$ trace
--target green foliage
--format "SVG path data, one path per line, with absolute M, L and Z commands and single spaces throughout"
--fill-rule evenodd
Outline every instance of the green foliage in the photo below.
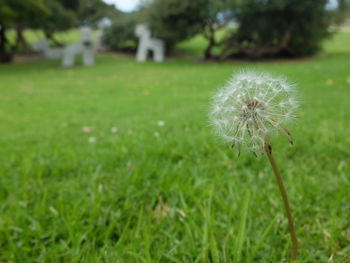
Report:
M 115 17 L 113 21 L 111 26 L 105 29 L 104 40 L 105 44 L 114 50 L 136 50 L 136 42 L 137 40 L 134 33 L 135 28 L 137 24 L 137 16 L 134 14 L 123 14 Z
M 35 26 L 42 22 L 42 18 L 46 16 L 48 12 L 47 8 L 42 0 L 25 0 L 27 1 L 19 0 L 0 0 L 0 24 L 6 26 L 11 26 L 15 24 L 17 25 L 19 24 L 31 27 Z
M 15 10 L 13 10 L 11 6 L 8 5 L 8 0 L 0 0 L 0 22 L 1 26 L 6 26 L 15 16 L 16 13 Z
M 101 0 L 0 0 L 0 61 L 11 62 L 12 54 L 17 51 L 22 49 L 18 48 L 21 44 L 25 51 L 29 51 L 29 47 L 26 42 L 23 31 L 30 28 L 43 30 L 46 37 L 51 40 L 57 45 L 64 44 L 53 38 L 56 32 L 67 30 L 79 24 L 87 23 L 92 25 L 103 17 L 113 16 L 119 12 L 113 7 L 108 5 Z M 10 27 L 15 29 L 17 34 L 15 43 L 10 43 L 7 32 Z
M 162 39 L 166 42 L 167 46 L 171 48 L 177 43 L 190 38 L 202 31 L 207 21 L 209 13 L 209 4 L 210 0 L 193 0 L 189 1 L 167 0 L 155 0 L 148 6 L 147 15 L 147 21 L 152 31 L 153 35 Z
M 4 262 L 43 262 L 58 263 L 67 262 L 108 263 L 218 263 L 229 262 L 250 263 L 287 262 L 290 253 L 288 230 L 281 199 L 270 168 L 265 157 L 257 159 L 244 151 L 238 159 L 236 153 L 215 138 L 208 124 L 209 97 L 235 71 L 248 67 L 284 75 L 298 84 L 300 97 L 303 102 L 297 124 L 290 127 L 296 146 L 290 146 L 283 136 L 272 138 L 273 147 L 286 185 L 294 216 L 300 245 L 299 263 L 346 263 L 350 256 L 349 234 L 350 144 L 350 86 L 349 82 L 350 54 L 350 33 L 336 34 L 326 47 L 326 55 L 305 60 L 288 62 L 199 63 L 189 59 L 175 58 L 162 64 L 150 63 L 137 64 L 132 57 L 98 56 L 95 67 L 59 68 L 59 61 L 39 61 L 0 65 L 1 90 L 0 142 L 0 259 Z M 197 47 L 206 48 L 202 38 Z M 95 143 L 89 143 L 90 136 L 96 138 Z M 159 120 L 165 121 L 163 127 L 158 124 Z M 82 130 L 85 125 L 94 128 Z
M 46 17 L 44 22 L 40 27 L 45 33 L 48 36 L 52 36 L 55 32 L 59 31 L 63 31 L 68 29 L 72 27 L 76 21 L 76 17 L 73 11 L 70 10 L 63 7 L 59 0 L 45 0 L 45 4 L 46 4 L 50 11 L 49 15 Z
M 231 33 L 224 44 L 226 45 L 225 55 L 240 55 L 251 58 L 258 58 L 266 56 L 292 56 L 294 57 L 312 55 L 319 50 L 321 43 L 329 34 L 329 28 L 335 20 L 333 19 L 336 12 L 331 12 L 325 8 L 328 1 L 326 0 L 315 1 L 311 0 L 281 0 L 267 1 L 247 0 L 241 2 L 238 9 L 236 5 L 233 10 L 236 14 L 237 29 Z
M 208 13 L 202 32 L 201 32 L 208 42 L 207 48 L 204 52 L 204 58 L 209 59 L 214 57 L 213 51 L 214 47 L 219 46 L 219 42 L 217 38 L 218 31 L 227 26 L 228 23 L 232 21 L 233 17 L 233 11 L 231 10 L 236 2 L 236 0 L 210 0 L 207 7 Z
M 79 10 L 82 0 L 58 0 L 61 5 L 66 9 L 76 12 Z
M 78 9 L 77 15 L 80 22 L 82 22 L 87 23 L 91 25 L 95 23 L 102 18 L 105 17 L 114 18 L 112 17 L 116 16 L 121 13 L 121 12 L 115 9 L 114 6 L 111 6 L 107 4 L 101 0 L 80 0 L 79 11 Z
M 101 0 L 77 0 L 73 1 L 61 0 L 45 0 L 46 4 L 50 11 L 50 15 L 45 19 L 45 23 L 43 23 L 42 28 L 48 36 L 52 36 L 55 32 L 59 31 L 63 31 L 69 29 L 78 24 L 86 24 L 93 25 L 100 19 L 104 17 L 112 17 L 120 13 L 113 7 L 108 5 Z
M 10 26 L 16 28 L 17 34 L 17 43 L 22 42 L 25 46 L 25 41 L 23 37 L 23 29 L 26 27 L 35 27 L 40 25 L 43 21 L 43 20 L 49 12 L 44 4 L 42 0 L 29 0 L 25 1 L 21 0 L 0 0 L 0 62 L 7 62 L 11 61 L 13 52 L 15 51 L 17 45 L 14 45 L 8 41 L 7 30 Z
M 349 18 L 350 16 L 350 0 L 339 0 L 335 1 L 338 3 L 338 8 L 329 10 L 331 16 L 335 24 L 339 24 L 343 22 L 344 20 Z

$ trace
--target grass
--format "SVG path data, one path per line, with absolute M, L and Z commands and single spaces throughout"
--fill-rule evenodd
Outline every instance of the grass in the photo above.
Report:
M 78 42 L 80 41 L 80 33 L 77 29 L 73 29 L 71 30 L 60 32 L 55 34 L 55 39 L 64 44 Z M 45 37 L 44 33 L 40 30 L 27 30 L 25 31 L 24 32 L 24 36 L 26 40 L 29 44 L 33 43 L 41 39 L 44 39 Z M 8 40 L 14 45 L 14 44 L 16 40 L 16 34 L 15 30 L 9 30 L 7 33 Z M 95 41 L 98 31 L 93 29 L 91 35 L 93 41 Z M 50 43 L 52 41 L 49 41 L 50 46 L 55 46 L 54 43 Z M 20 52 L 21 54 L 21 49 Z
M 0 66 L 0 262 L 111 262 L 115 263 L 200 262 L 268 263 L 285 262 L 289 258 L 290 248 L 287 223 L 277 185 L 266 158 L 257 159 L 244 151 L 239 159 L 234 152 L 214 137 L 207 121 L 208 104 L 211 95 L 233 72 L 245 67 L 286 75 L 290 80 L 298 83 L 302 105 L 299 120 L 290 128 L 296 145 L 291 147 L 283 136 L 272 138 L 272 145 L 286 185 L 296 223 L 300 246 L 299 262 L 306 263 L 325 262 L 348 263 L 350 258 L 349 190 L 350 186 L 349 149 L 350 89 L 350 33 L 339 33 L 325 44 L 325 51 L 317 57 L 298 61 L 197 63 L 185 58 L 170 59 L 162 65 L 149 62 L 142 64 L 135 63 L 133 58 L 120 55 L 99 55 L 95 66 L 88 68 L 80 66 L 69 69 L 60 68 L 58 61 L 26 62 Z M 190 42 L 184 44 L 182 48 L 192 50 Z M 110 130 L 114 127 L 119 130 L 115 133 Z

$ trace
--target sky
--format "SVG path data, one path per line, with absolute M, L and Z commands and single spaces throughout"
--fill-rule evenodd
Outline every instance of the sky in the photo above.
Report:
M 328 2 L 326 6 L 327 9 L 330 10 L 336 9 L 338 6 L 338 2 L 335 0 L 328 0 Z M 127 1 L 129 0 L 125 0 Z
M 129 12 L 134 10 L 141 1 L 142 0 L 102 0 L 105 2 L 109 4 L 114 4 L 118 9 L 123 11 L 125 12 Z

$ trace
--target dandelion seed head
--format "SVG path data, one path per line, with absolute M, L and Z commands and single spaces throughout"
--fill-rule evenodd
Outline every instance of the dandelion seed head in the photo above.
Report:
M 226 85 L 222 88 L 213 96 L 212 107 L 210 114 L 210 120 L 216 132 L 225 142 L 232 143 L 233 146 L 244 147 L 252 151 L 263 152 L 265 137 L 275 129 L 285 135 L 292 144 L 289 132 L 283 126 L 286 122 L 295 117 L 295 111 L 299 105 L 294 95 L 294 86 L 282 77 L 275 77 L 266 73 L 258 73 L 254 71 L 245 71 L 234 75 L 229 80 Z

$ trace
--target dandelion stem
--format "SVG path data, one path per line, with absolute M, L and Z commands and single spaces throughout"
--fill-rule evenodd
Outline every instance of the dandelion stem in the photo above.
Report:
M 264 143 L 265 150 L 272 168 L 275 175 L 276 180 L 283 200 L 284 206 L 288 220 L 289 227 L 291 240 L 292 243 L 291 260 L 292 261 L 296 260 L 297 254 L 298 244 L 295 232 L 292 214 L 291 211 L 287 195 L 282 178 L 272 153 L 272 149 L 268 139 L 265 139 L 265 145 Z

